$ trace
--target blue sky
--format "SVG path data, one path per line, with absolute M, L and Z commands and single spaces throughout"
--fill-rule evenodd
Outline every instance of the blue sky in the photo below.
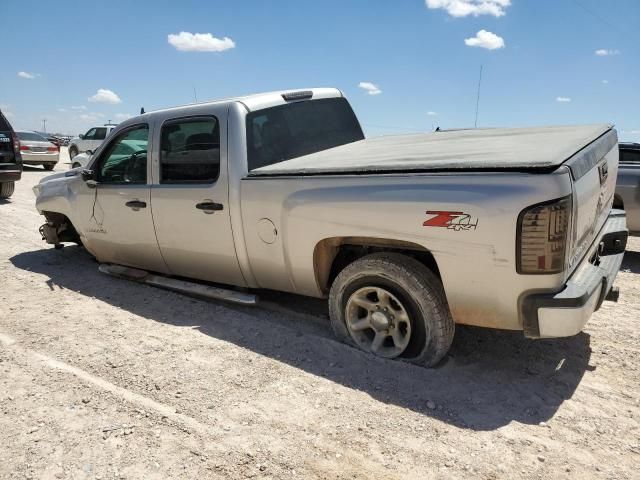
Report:
M 336 86 L 345 92 L 369 135 L 473 126 L 479 68 L 484 67 L 478 126 L 514 126 L 606 122 L 615 123 L 622 139 L 640 141 L 640 0 L 391 0 L 179 1 L 34 2 L 27 0 L 2 0 L 2 16 L 16 21 L 1 22 L 0 38 L 3 50 L 0 74 L 0 105 L 17 128 L 41 129 L 43 117 L 47 119 L 47 130 L 78 134 L 91 126 L 137 113 L 142 105 L 148 110 L 193 102 L 195 87 L 199 101 L 272 90 L 316 86 Z M 221 51 L 181 51 L 168 42 L 168 35 L 182 32 L 211 34 L 202 43 L 184 35 L 175 42 L 182 49 L 197 46 Z

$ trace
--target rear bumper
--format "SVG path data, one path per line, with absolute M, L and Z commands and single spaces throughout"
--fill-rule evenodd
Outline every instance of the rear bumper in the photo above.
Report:
M 591 316 L 600 306 L 611 289 L 622 262 L 628 234 L 625 212 L 621 210 L 612 210 L 591 251 L 577 268 L 560 291 L 549 293 L 536 293 L 525 296 L 521 304 L 524 332 L 528 338 L 548 338 L 572 336 L 580 332 Z
M 22 153 L 22 158 L 23 164 L 33 164 L 37 165 L 46 164 L 54 164 L 58 163 L 59 159 L 59 154 L 57 153 L 50 154 L 44 153 Z
M 21 164 L 11 163 L 0 163 L 0 181 L 1 183 L 20 180 L 22 172 Z

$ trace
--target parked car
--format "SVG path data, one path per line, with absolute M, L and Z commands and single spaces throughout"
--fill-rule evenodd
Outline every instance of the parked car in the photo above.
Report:
M 108 124 L 103 125 L 90 128 L 85 134 L 81 134 L 69 142 L 69 156 L 72 161 L 75 156 L 88 150 L 95 151 L 113 130 L 118 125 Z
M 0 199 L 5 199 L 10 197 L 14 191 L 16 181 L 20 180 L 22 172 L 22 160 L 20 150 L 20 142 L 7 118 L 0 112 Z
M 616 190 L 614 201 L 614 208 L 623 208 L 626 210 L 628 227 L 632 235 L 640 236 L 640 143 L 620 143 L 619 148 L 620 156 Z
M 433 366 L 446 354 L 452 341 L 455 323 L 522 331 L 531 339 L 576 335 L 609 294 L 620 266 L 627 238 L 624 211 L 611 210 L 618 164 L 617 132 L 609 125 L 467 130 L 365 139 L 357 118 L 339 89 L 315 89 L 270 93 L 146 113 L 123 122 L 96 151 L 85 170 L 75 169 L 45 178 L 35 188 L 37 209 L 48 221 L 40 228 L 47 243 L 81 242 L 107 272 L 174 289 L 197 292 L 248 303 L 257 301 L 253 294 L 216 289 L 174 278 L 183 277 L 252 289 L 265 288 L 315 297 L 328 297 L 332 328 L 340 339 L 373 354 Z
M 72 169 L 81 167 L 85 168 L 88 164 L 92 156 L 91 150 L 79 154 L 74 157 L 71 162 L 71 167 Z
M 17 135 L 20 141 L 20 148 L 23 164 L 28 165 L 42 165 L 47 170 L 53 170 L 59 159 L 59 147 L 50 142 L 45 138 L 33 131 L 16 131 Z

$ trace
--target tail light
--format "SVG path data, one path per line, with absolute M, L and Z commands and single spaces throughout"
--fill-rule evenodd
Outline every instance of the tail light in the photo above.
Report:
M 53 147 L 47 147 L 47 152 L 57 152 L 59 151 L 59 147 L 55 146 L 51 146 Z
M 19 139 L 15 133 L 16 132 L 12 132 L 12 137 L 14 148 L 14 152 L 17 154 L 22 150 Z
M 560 199 L 531 206 L 521 212 L 518 221 L 517 272 L 523 274 L 549 274 L 558 273 L 564 270 L 566 261 L 567 246 L 572 206 L 571 195 Z
M 24 146 L 20 145 L 19 148 L 20 151 L 28 151 L 31 149 L 27 146 Z

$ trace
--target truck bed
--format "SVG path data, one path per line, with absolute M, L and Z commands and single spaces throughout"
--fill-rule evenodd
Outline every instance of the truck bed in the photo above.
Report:
M 613 128 L 610 124 L 522 128 L 504 128 L 443 131 L 431 133 L 377 137 L 363 140 L 256 169 L 248 174 L 253 177 L 262 176 L 339 174 L 465 170 L 497 171 L 501 170 L 541 172 L 553 170 L 586 146 Z

